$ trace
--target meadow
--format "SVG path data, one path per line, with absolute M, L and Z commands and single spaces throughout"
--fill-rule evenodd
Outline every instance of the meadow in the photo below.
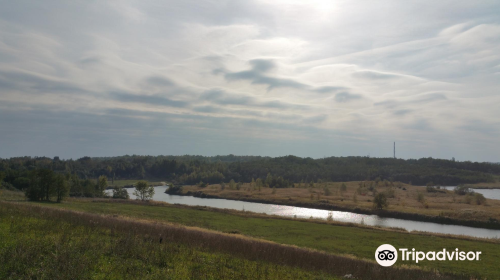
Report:
M 478 279 L 500 279 L 500 273 L 497 268 L 497 261 L 500 257 L 500 242 L 495 239 L 479 239 L 455 236 L 442 236 L 433 234 L 409 232 L 393 229 L 376 228 L 367 226 L 306 219 L 292 219 L 240 211 L 216 209 L 204 207 L 192 207 L 156 202 L 145 203 L 131 200 L 95 199 L 70 199 L 63 203 L 40 203 L 24 202 L 22 194 L 5 191 L 0 195 L 0 199 L 18 201 L 18 203 L 4 202 L 2 222 L 12 223 L 8 216 L 17 211 L 36 220 L 49 220 L 53 222 L 75 224 L 85 231 L 87 227 L 96 228 L 105 227 L 95 235 L 104 235 L 111 243 L 116 238 L 124 238 L 131 234 L 135 236 L 134 246 L 141 247 L 140 238 L 155 236 L 157 241 L 161 234 L 156 227 L 194 230 L 196 238 L 189 238 L 185 232 L 171 237 L 168 243 L 177 243 L 201 254 L 216 255 L 212 258 L 225 258 L 219 254 L 228 254 L 242 263 L 249 262 L 245 267 L 254 267 L 263 266 L 250 262 L 259 262 L 269 265 L 284 265 L 297 270 L 296 274 L 312 279 L 325 279 L 350 274 L 357 275 L 358 279 L 374 279 L 366 276 L 388 271 L 381 268 L 373 261 L 374 250 L 381 244 L 388 243 L 401 248 L 416 248 L 423 251 L 440 250 L 444 247 L 448 250 L 483 251 L 481 261 L 464 263 L 459 261 L 439 262 L 422 261 L 417 265 L 395 264 L 398 270 L 392 271 L 383 279 L 432 279 L 436 276 L 435 272 L 442 274 L 453 274 L 452 278 L 461 278 L 468 279 L 472 276 Z M 79 240 L 78 231 L 74 229 L 62 233 L 62 228 L 51 232 L 48 226 L 28 238 L 42 238 L 41 236 L 62 236 L 77 234 L 70 240 Z M 242 273 L 240 279 L 253 278 L 261 273 L 251 269 L 246 277 L 243 271 L 230 273 L 234 276 Z M 264 244 L 251 249 L 242 250 L 239 244 L 243 239 L 253 244 Z M 10 240 L 19 246 L 26 241 L 13 236 L 1 240 Z M 269 243 L 282 250 L 281 246 L 285 246 L 284 252 L 272 254 Z M 276 277 L 282 272 L 278 269 L 268 279 L 286 279 L 287 275 Z M 36 215 L 41 212 L 49 213 L 49 209 L 63 211 L 43 217 Z M 307 260 L 316 259 L 313 263 L 298 257 L 315 252 Z M 91 253 L 98 256 L 109 254 L 108 250 Z M 94 271 L 102 269 L 99 263 L 88 268 Z M 111 246 L 101 244 L 94 249 L 103 250 Z M 200 238 L 198 231 L 203 232 L 202 236 L 216 236 L 216 238 Z M 155 273 L 166 273 L 164 269 L 155 267 Z M 36 229 L 34 225 L 26 225 L 26 234 L 30 234 L 28 228 Z M 188 264 L 183 273 L 192 273 Z M 155 225 L 149 232 L 146 225 Z M 150 266 L 154 265 L 144 263 L 137 266 Z M 84 216 L 73 217 L 74 212 Z M 111 265 L 113 271 L 121 269 Z M 44 245 L 43 239 L 36 242 Z M 219 274 L 212 279 L 221 278 Z M 30 219 L 24 219 L 22 225 Z M 164 238 L 170 234 L 163 233 Z M 411 273 L 405 274 L 409 268 Z M 32 210 L 22 210 L 23 207 Z M 95 222 L 89 224 L 89 219 Z M 334 258 L 329 261 L 324 259 Z M 266 279 L 263 275 L 260 279 Z
M 43 209 L 0 203 L 0 279 L 339 279 L 329 274 L 319 271 L 310 271 L 290 266 L 277 264 L 259 260 L 251 260 L 226 253 L 170 239 L 165 235 L 161 243 L 157 232 L 165 233 L 166 231 L 148 229 L 146 234 L 142 225 L 128 221 L 104 221 L 97 216 L 45 211 Z

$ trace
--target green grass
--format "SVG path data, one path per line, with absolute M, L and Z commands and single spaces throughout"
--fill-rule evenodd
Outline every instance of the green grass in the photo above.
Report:
M 236 215 L 230 213 L 169 205 L 165 206 L 150 206 L 125 203 L 91 202 L 85 201 L 74 201 L 61 204 L 51 204 L 49 206 L 100 214 L 119 215 L 137 218 L 174 223 L 189 226 L 195 226 L 225 232 L 237 232 L 245 235 L 272 241 L 279 243 L 311 248 L 331 253 L 351 255 L 363 259 L 373 260 L 374 251 L 379 245 L 387 243 L 391 244 L 397 248 L 414 248 L 421 251 L 437 251 L 445 248 L 450 251 L 456 248 L 465 251 L 482 251 L 481 261 L 473 262 L 450 261 L 442 262 L 421 261 L 418 266 L 433 270 L 437 268 L 440 272 L 471 275 L 476 275 L 490 279 L 500 279 L 500 270 L 497 269 L 500 258 L 500 244 L 492 242 L 425 235 L 421 235 L 392 231 L 326 224 L 303 221 Z
M 322 273 L 307 271 L 293 267 L 258 261 L 253 261 L 235 257 L 231 255 L 173 242 L 159 242 L 135 232 L 133 227 L 126 230 L 111 230 L 103 225 L 85 225 L 66 221 L 57 217 L 44 216 L 35 212 L 22 211 L 19 207 L 9 207 L 9 205 L 0 205 L 0 279 L 339 279 Z

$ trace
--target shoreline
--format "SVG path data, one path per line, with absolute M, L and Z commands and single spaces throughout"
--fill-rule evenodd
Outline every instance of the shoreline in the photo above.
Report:
M 245 198 L 233 199 L 215 195 L 206 194 L 200 191 L 193 192 L 189 191 L 185 193 L 177 193 L 171 195 L 190 196 L 201 198 L 218 199 L 222 199 L 247 202 L 252 202 L 266 204 L 273 204 L 277 205 L 301 207 L 305 208 L 336 211 L 350 212 L 358 214 L 375 215 L 384 218 L 392 218 L 424 222 L 430 222 L 439 224 L 450 225 L 468 226 L 469 227 L 489 229 L 500 230 L 500 223 L 496 220 L 492 222 L 486 222 L 480 221 L 455 219 L 446 217 L 423 215 L 423 214 L 399 212 L 397 211 L 375 210 L 356 208 L 351 208 L 328 204 L 318 203 L 306 203 L 302 202 L 286 203 L 264 200 L 265 199 Z

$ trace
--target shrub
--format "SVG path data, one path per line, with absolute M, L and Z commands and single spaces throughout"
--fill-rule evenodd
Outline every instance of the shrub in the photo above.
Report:
M 468 194 L 473 193 L 473 190 L 465 185 L 460 185 L 456 187 L 455 186 L 454 192 L 459 195 L 464 195 Z
M 437 190 L 434 186 L 429 186 L 429 184 L 426 188 L 426 191 L 430 193 L 434 193 L 438 191 Z
M 332 212 L 328 212 L 328 215 L 326 219 L 327 221 L 332 222 L 333 220 L 333 213 Z
M 113 194 L 112 198 L 117 199 L 128 199 L 130 198 L 128 193 L 127 190 L 121 187 L 117 187 L 113 188 Z
M 12 191 L 17 191 L 17 189 L 11 184 L 7 182 L 0 182 L 0 189 L 4 189 Z
M 395 192 L 393 188 L 391 187 L 389 188 L 385 191 L 384 192 L 385 195 L 389 198 L 394 198 L 395 196 Z
M 165 191 L 165 193 L 170 194 L 178 194 L 182 193 L 182 186 L 178 186 L 172 185 Z
M 347 189 L 346 185 L 344 184 L 346 183 L 342 183 L 341 188 L 340 186 L 340 191 L 346 191 Z
M 12 183 L 12 185 L 16 188 L 20 190 L 24 190 L 28 188 L 29 188 L 30 182 L 30 181 L 28 178 L 24 177 L 17 177 Z
M 382 209 L 388 207 L 387 198 L 384 193 L 379 193 L 374 197 L 373 204 L 374 208 L 378 209 Z
M 417 197 L 417 201 L 421 203 L 424 203 L 425 202 L 425 198 L 423 193 L 419 192 L 418 191 Z
M 328 187 L 324 187 L 324 192 L 325 196 L 330 196 L 331 194 L 331 192 L 329 188 Z
M 478 193 L 474 193 L 474 199 L 477 205 L 484 205 L 486 203 L 486 199 L 483 195 L 483 194 Z
M 206 188 L 207 187 L 207 183 L 206 183 L 202 181 L 201 180 L 198 184 L 198 187 L 201 188 Z

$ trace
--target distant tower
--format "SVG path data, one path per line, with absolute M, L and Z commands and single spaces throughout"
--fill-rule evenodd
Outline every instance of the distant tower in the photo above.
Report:
M 395 155 L 395 141 L 394 144 L 394 160 L 396 158 Z

